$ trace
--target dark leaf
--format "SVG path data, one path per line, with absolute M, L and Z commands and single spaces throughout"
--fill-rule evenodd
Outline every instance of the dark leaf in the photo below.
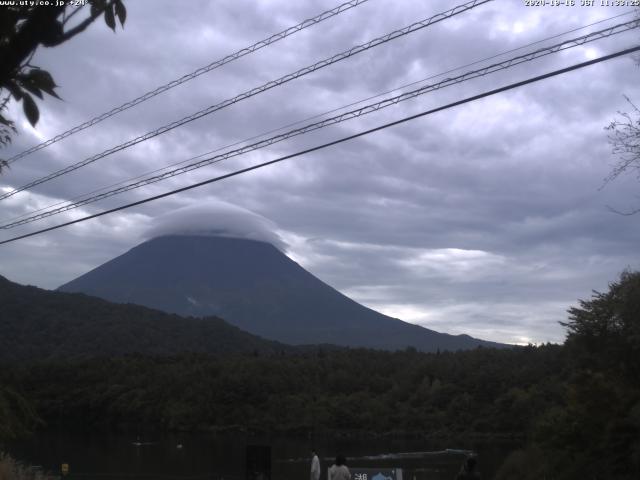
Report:
M 120 21 L 122 27 L 124 27 L 127 12 L 125 7 L 121 0 L 115 0 L 115 12 L 117 16 Z
M 42 90 L 46 92 L 48 94 L 60 100 L 62 100 L 60 96 L 52 89 L 50 89 L 42 88 Z
M 90 8 L 90 14 L 92 17 L 96 17 L 100 14 L 101 10 L 100 5 L 99 6 L 96 2 L 92 2 Z
M 43 97 L 42 93 L 39 88 L 34 85 L 32 80 L 31 79 L 27 79 L 20 82 L 20 87 L 30 92 L 35 95 L 39 98 L 42 99 Z
M 27 93 L 23 93 L 23 110 L 28 120 L 32 126 L 36 125 L 39 119 L 39 111 L 37 106 L 33 98 Z
M 15 100 L 20 100 L 22 97 L 22 93 L 20 87 L 14 82 L 16 81 L 10 81 L 3 85 L 11 93 Z
M 50 73 L 45 70 L 38 68 L 34 68 L 29 72 L 29 76 L 34 79 L 34 82 L 41 88 L 53 88 L 57 86 L 54 81 Z
M 104 13 L 104 16 L 106 24 L 115 32 L 115 28 L 116 26 L 114 12 L 111 8 L 107 8 Z
M 54 90 L 55 87 L 57 87 L 51 75 L 47 71 L 40 69 L 34 69 L 29 72 L 29 76 L 33 79 L 33 84 L 43 91 L 59 99 L 61 99 Z

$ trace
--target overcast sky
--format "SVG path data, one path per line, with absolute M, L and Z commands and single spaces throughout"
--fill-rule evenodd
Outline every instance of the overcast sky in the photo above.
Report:
M 352 298 L 384 313 L 446 333 L 464 333 L 499 342 L 562 342 L 567 308 L 590 296 L 592 289 L 603 290 L 626 268 L 639 268 L 640 216 L 615 215 L 607 207 L 625 210 L 640 207 L 640 184 L 629 175 L 601 188 L 614 161 L 604 127 L 616 118 L 616 111 L 629 109 L 623 94 L 640 102 L 640 71 L 629 55 L 467 104 L 266 168 L 125 211 L 0 247 L 0 274 L 16 282 L 53 289 L 140 243 L 159 217 L 185 207 L 205 207 L 223 201 L 241 208 L 217 215 L 206 208 L 189 219 L 214 229 L 236 224 L 228 212 L 254 211 L 286 244 L 287 254 L 316 276 Z M 631 11 L 620 7 L 548 6 L 528 7 L 523 0 L 497 0 L 291 82 L 0 202 L 0 218 L 5 220 L 343 106 L 553 36 Z M 101 21 L 62 47 L 39 50 L 32 63 L 52 72 L 64 101 L 45 98 L 36 131 L 29 127 L 16 104 L 10 107 L 21 133 L 2 153 L 5 158 L 206 64 L 337 5 L 339 1 L 191 1 L 129 0 L 126 27 L 114 34 Z M 450 1 L 372 0 L 358 7 L 214 71 L 17 162 L 0 179 L 4 192 L 343 50 L 453 7 Z M 491 89 L 638 44 L 640 32 L 635 30 L 422 96 L 399 105 L 75 211 L 0 233 L 4 239 L 203 180 L 223 172 L 281 156 Z M 454 72 L 449 76 L 634 18 L 632 13 Z

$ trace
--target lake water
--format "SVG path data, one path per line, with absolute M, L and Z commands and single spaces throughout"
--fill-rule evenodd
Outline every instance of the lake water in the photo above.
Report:
M 310 463 L 309 450 L 314 445 L 321 459 L 322 480 L 326 479 L 326 470 L 338 453 L 345 454 L 350 469 L 365 468 L 403 468 L 403 480 L 450 480 L 454 478 L 465 458 L 464 453 L 445 451 L 449 449 L 475 451 L 478 456 L 478 465 L 485 479 L 491 478 L 504 459 L 516 446 L 512 443 L 493 443 L 473 441 L 441 442 L 431 440 L 427 441 L 411 438 L 367 438 L 363 439 L 323 437 L 312 440 L 303 436 L 257 436 L 242 434 L 192 434 L 132 435 L 122 434 L 104 435 L 55 432 L 39 433 L 28 441 L 17 442 L 8 446 L 8 452 L 26 464 L 41 466 L 46 472 L 59 473 L 62 462 L 69 464 L 69 480 L 153 479 L 176 480 L 216 479 L 237 480 L 245 478 L 246 445 L 268 445 L 271 449 L 272 480 L 308 480 Z

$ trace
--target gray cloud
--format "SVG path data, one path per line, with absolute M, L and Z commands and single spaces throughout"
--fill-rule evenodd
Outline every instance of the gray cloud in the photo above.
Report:
M 286 244 L 277 232 L 277 228 L 274 223 L 263 217 L 240 207 L 221 201 L 209 201 L 204 205 L 190 206 L 174 210 L 154 220 L 153 226 L 142 235 L 148 239 L 162 236 L 175 235 L 217 236 L 246 239 L 271 243 L 282 250 L 286 249 Z

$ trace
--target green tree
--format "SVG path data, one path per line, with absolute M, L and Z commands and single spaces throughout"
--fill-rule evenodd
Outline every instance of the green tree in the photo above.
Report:
M 566 383 L 564 401 L 559 405 L 551 408 L 537 422 L 536 443 L 543 448 L 557 478 L 634 479 L 640 475 L 640 389 L 638 381 L 640 370 L 640 272 L 624 271 L 617 282 L 610 283 L 608 292 L 594 291 L 590 300 L 581 300 L 578 307 L 570 307 L 568 321 L 562 324 L 569 330 L 565 347 L 569 353 L 571 378 Z
M 33 96 L 43 99 L 44 94 L 59 98 L 55 91 L 56 85 L 50 73 L 30 63 L 36 50 L 41 46 L 54 47 L 63 44 L 82 32 L 97 19 L 103 15 L 106 24 L 115 31 L 117 18 L 123 27 L 126 17 L 126 10 L 122 0 L 87 0 L 88 10 L 84 4 L 77 6 L 67 5 L 71 2 L 54 2 L 62 5 L 24 5 L 2 6 L 0 18 L 0 147 L 6 146 L 17 131 L 14 121 L 6 116 L 5 112 L 10 99 L 21 102 L 25 116 L 31 125 L 35 126 L 39 118 L 39 110 Z M 0 171 L 7 163 L 0 159 Z
M 0 441 L 17 438 L 27 434 L 40 422 L 33 408 L 27 400 L 13 389 L 6 387 L 0 387 Z
M 622 375 L 627 379 L 640 379 L 640 272 L 625 271 L 621 275 L 619 281 L 610 284 L 608 292 L 603 293 L 594 291 L 591 300 L 581 300 L 578 307 L 573 307 L 568 310 L 569 316 L 568 323 L 560 322 L 568 329 L 567 344 L 577 356 L 595 364 L 591 366 L 608 370 L 610 374 Z

